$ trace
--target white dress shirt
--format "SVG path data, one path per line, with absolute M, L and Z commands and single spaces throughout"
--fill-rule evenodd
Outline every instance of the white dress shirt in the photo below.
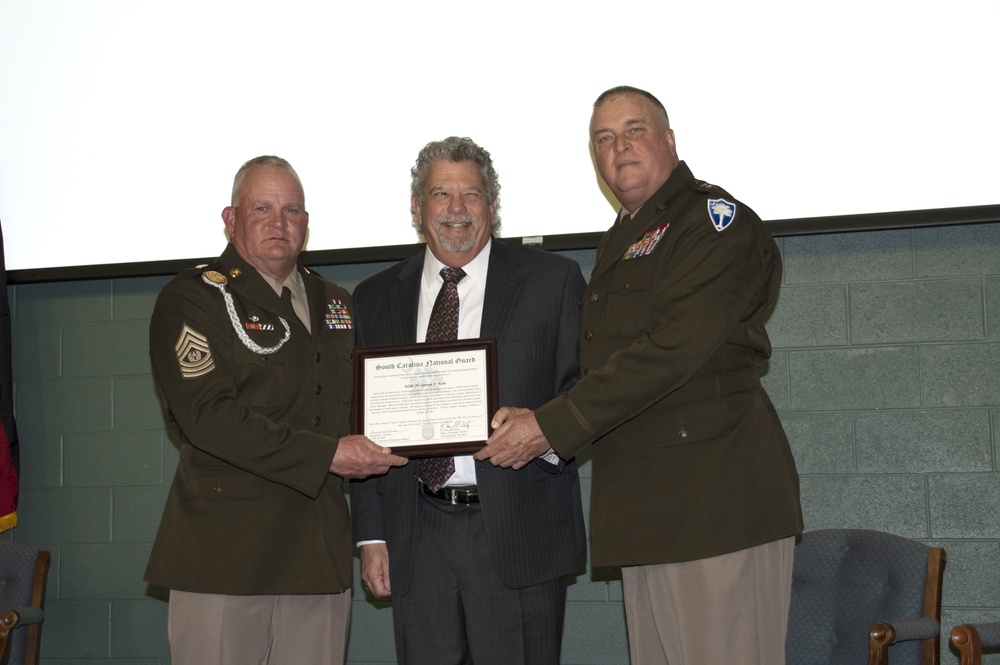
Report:
M 457 284 L 459 299 L 459 339 L 471 339 L 480 337 L 486 283 L 492 239 L 486 245 L 472 261 L 461 267 L 467 275 Z M 417 343 L 424 343 L 434 303 L 443 284 L 440 272 L 445 266 L 427 248 L 424 258 L 417 315 Z M 467 487 L 477 485 L 474 461 L 471 455 L 455 456 L 455 472 L 444 485 Z

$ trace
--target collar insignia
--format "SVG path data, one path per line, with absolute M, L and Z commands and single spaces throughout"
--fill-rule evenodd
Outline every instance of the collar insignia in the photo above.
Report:
M 211 271 L 206 271 L 203 275 L 204 278 L 212 283 L 217 284 L 226 284 L 227 280 L 226 277 L 217 271 L 213 270 L 209 270 Z

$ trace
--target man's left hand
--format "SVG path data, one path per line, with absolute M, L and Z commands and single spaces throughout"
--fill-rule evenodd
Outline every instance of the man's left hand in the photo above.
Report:
M 549 442 L 538 426 L 533 411 L 520 408 L 502 407 L 494 416 L 491 424 L 494 430 L 485 447 L 473 455 L 478 461 L 488 460 L 495 466 L 519 469 L 550 450 Z

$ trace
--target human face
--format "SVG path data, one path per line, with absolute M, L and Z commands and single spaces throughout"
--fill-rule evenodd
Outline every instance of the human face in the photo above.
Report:
M 595 108 L 591 119 L 590 132 L 598 170 L 608 186 L 627 210 L 634 212 L 652 196 L 667 179 L 679 162 L 673 134 L 661 112 L 650 101 L 639 95 L 628 95 L 615 98 Z
M 415 196 L 411 202 L 429 249 L 439 261 L 451 267 L 462 267 L 475 258 L 491 238 L 493 217 L 497 202 L 487 203 L 487 190 L 478 164 L 471 160 L 455 162 L 446 159 L 429 164 L 421 203 Z
M 277 280 L 283 280 L 292 272 L 305 241 L 309 217 L 304 207 L 304 193 L 298 178 L 287 169 L 273 166 L 257 166 L 250 169 L 239 189 L 238 205 L 226 207 L 222 215 L 230 239 L 240 256 L 259 271 Z

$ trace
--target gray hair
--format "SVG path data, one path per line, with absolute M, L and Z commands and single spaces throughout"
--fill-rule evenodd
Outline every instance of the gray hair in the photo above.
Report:
M 497 172 L 494 169 L 490 153 L 469 138 L 452 136 L 440 141 L 429 142 L 419 153 L 415 164 L 411 169 L 411 195 L 418 203 L 422 203 L 429 167 L 432 163 L 445 160 L 454 162 L 473 161 L 479 166 L 482 180 L 486 188 L 487 203 L 491 205 L 496 202 L 492 223 L 492 234 L 498 237 L 501 224 L 499 209 L 499 194 L 500 186 Z M 419 223 L 416 218 L 416 211 L 411 208 L 414 227 L 421 231 Z
M 663 120 L 669 129 L 669 118 L 666 110 L 663 104 L 652 94 L 644 90 L 630 86 L 624 85 L 611 88 L 602 93 L 594 102 L 594 109 L 596 109 L 605 103 L 623 97 L 641 97 L 653 104 L 655 108 L 662 112 Z
M 264 166 L 282 168 L 290 172 L 299 181 L 301 189 L 301 181 L 295 170 L 287 160 L 276 156 L 268 155 L 262 155 L 249 160 L 242 165 L 235 175 L 233 185 L 231 197 L 231 205 L 236 208 L 239 204 L 239 191 L 242 186 L 248 172 L 253 168 L 259 166 Z

